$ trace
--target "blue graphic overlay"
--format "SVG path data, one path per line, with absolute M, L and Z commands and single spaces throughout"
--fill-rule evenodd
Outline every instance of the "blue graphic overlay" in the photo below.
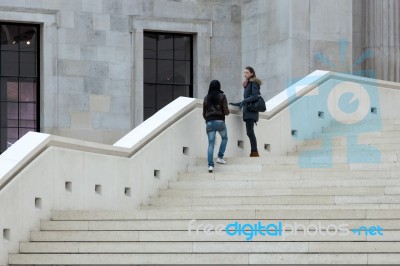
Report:
M 292 136 L 295 140 L 302 141 L 313 139 L 321 140 L 319 149 L 303 151 L 299 153 L 299 166 L 303 168 L 322 168 L 333 167 L 333 151 L 332 146 L 334 137 L 346 137 L 347 163 L 377 163 L 381 161 L 381 152 L 373 146 L 359 143 L 359 136 L 363 133 L 380 131 L 382 126 L 377 85 L 370 81 L 368 85 L 336 79 L 330 79 L 320 85 L 315 83 L 323 76 L 314 75 L 299 79 L 288 80 L 287 94 L 290 102 L 294 102 L 289 107 L 291 120 Z M 342 39 L 339 43 L 339 55 L 341 64 L 345 64 L 348 43 Z M 316 53 L 315 58 L 330 67 L 336 67 L 324 53 Z M 361 64 L 363 60 L 372 57 L 372 53 L 368 50 L 356 60 L 353 66 Z M 303 96 L 298 95 L 299 89 L 312 85 L 316 88 Z M 375 78 L 374 72 L 370 70 L 361 70 L 359 71 L 345 74 L 353 74 L 366 75 Z
M 379 225 L 366 226 L 362 225 L 357 228 L 350 228 L 350 225 L 345 223 L 337 224 L 332 223 L 324 224 L 320 222 L 316 223 L 299 223 L 295 221 L 291 223 L 279 220 L 274 222 L 270 221 L 256 221 L 253 223 L 243 223 L 236 221 L 226 224 L 202 224 L 195 219 L 191 219 L 188 224 L 188 235 L 196 234 L 197 235 L 201 233 L 211 237 L 213 235 L 237 237 L 241 237 L 248 242 L 257 239 L 274 237 L 283 240 L 287 240 L 287 237 L 300 236 L 308 237 L 317 235 L 328 238 L 333 236 L 344 237 L 352 234 L 357 237 L 367 236 L 378 237 L 384 235 L 384 229 Z

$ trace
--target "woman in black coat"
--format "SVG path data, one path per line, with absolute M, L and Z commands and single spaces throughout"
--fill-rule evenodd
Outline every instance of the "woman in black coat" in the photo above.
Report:
M 257 140 L 254 131 L 254 125 L 259 119 L 259 113 L 256 111 L 252 111 L 248 110 L 247 105 L 249 102 L 253 102 L 257 100 L 260 94 L 260 86 L 262 83 L 262 81 L 256 78 L 256 74 L 253 68 L 249 66 L 247 66 L 244 71 L 245 80 L 243 83 L 244 90 L 243 97 L 244 97 L 243 101 L 236 103 L 229 103 L 232 105 L 239 106 L 239 108 L 243 110 L 243 119 L 246 124 L 246 133 L 249 138 L 251 146 L 251 150 L 250 157 L 259 157 L 257 146 Z

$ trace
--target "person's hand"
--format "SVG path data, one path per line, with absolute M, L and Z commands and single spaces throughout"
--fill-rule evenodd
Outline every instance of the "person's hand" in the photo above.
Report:
M 241 108 L 242 110 L 243 104 L 244 106 L 243 102 L 239 102 L 235 103 L 229 103 L 229 105 L 238 106 L 240 110 Z

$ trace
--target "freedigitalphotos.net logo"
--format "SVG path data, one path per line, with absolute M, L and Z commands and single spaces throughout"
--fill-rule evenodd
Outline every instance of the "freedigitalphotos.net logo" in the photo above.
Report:
M 364 225 L 354 229 L 350 229 L 348 224 L 332 224 L 324 225 L 320 223 L 312 224 L 307 225 L 295 222 L 293 224 L 280 221 L 273 223 L 263 223 L 262 221 L 258 221 L 255 223 L 242 223 L 235 221 L 226 225 L 224 224 L 208 224 L 198 223 L 197 220 L 193 219 L 188 222 L 188 234 L 190 235 L 194 234 L 199 235 L 200 233 L 209 236 L 217 235 L 222 236 L 243 236 L 246 241 L 252 241 L 256 237 L 277 237 L 283 240 L 290 236 L 296 236 L 300 235 L 307 236 L 314 236 L 318 235 L 323 237 L 336 236 L 346 236 L 352 233 L 356 236 L 383 236 L 383 229 L 380 225 L 368 227 Z
M 374 71 L 368 70 L 360 70 L 360 71 L 342 74 L 366 75 L 372 78 L 366 83 L 346 81 L 349 77 L 337 78 L 330 79 L 320 84 L 318 82 L 327 72 L 317 72 L 302 79 L 293 79 L 288 81 L 287 93 L 289 101 L 293 103 L 289 106 L 291 121 L 292 135 L 295 140 L 301 141 L 318 138 L 321 144 L 319 149 L 302 151 L 299 155 L 299 166 L 304 168 L 327 167 L 332 167 L 333 161 L 333 139 L 339 137 L 346 137 L 346 155 L 348 163 L 376 163 L 381 161 L 381 152 L 373 146 L 360 143 L 359 136 L 363 133 L 380 131 L 382 127 L 380 112 L 379 100 Z M 327 56 L 320 52 L 315 55 L 316 60 L 332 69 L 342 69 L 346 63 L 348 44 L 344 39 L 338 42 L 340 65 L 334 65 Z M 352 67 L 356 67 L 374 54 L 368 49 L 356 61 Z M 298 95 L 299 90 L 309 85 L 317 87 L 304 96 Z M 324 133 L 317 132 L 324 127 Z

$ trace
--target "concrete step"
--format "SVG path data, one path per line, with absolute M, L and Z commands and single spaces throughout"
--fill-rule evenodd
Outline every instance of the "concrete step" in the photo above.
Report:
M 373 145 L 381 143 L 395 143 L 393 144 L 399 143 L 400 139 L 400 136 L 386 136 L 388 137 L 382 136 L 377 137 L 375 136 L 365 136 L 364 134 L 360 134 L 357 138 L 357 143 L 364 144 L 368 144 Z M 344 136 L 336 136 L 331 139 L 331 142 L 332 146 L 341 145 L 347 145 L 348 141 L 346 135 L 342 135 Z M 316 145 L 321 146 L 322 140 L 321 138 L 315 138 L 317 139 L 299 140 L 299 146 L 305 146 L 312 145 L 310 146 Z
M 379 196 L 365 195 L 361 195 L 357 196 L 334 196 L 335 198 L 335 204 L 359 204 L 357 203 L 365 204 L 363 203 L 372 204 L 390 204 L 394 203 L 395 204 L 399 204 L 400 202 L 400 195 L 383 195 Z
M 399 163 L 399 152 L 392 150 L 379 150 L 378 156 L 374 151 L 368 151 L 367 154 L 363 151 L 358 152 L 350 158 L 348 156 L 348 150 L 345 146 L 338 148 L 336 147 L 331 150 L 322 150 L 320 146 L 303 146 L 296 148 L 297 150 L 287 152 L 288 155 L 292 156 L 296 156 L 299 158 L 297 163 L 300 167 L 302 162 L 306 159 L 308 163 L 316 164 L 313 168 L 339 168 L 341 164 L 368 164 L 391 163 Z M 329 164 L 325 167 L 324 164 Z
M 31 232 L 31 242 L 124 242 L 180 242 L 184 241 L 199 242 L 225 242 L 229 241 L 236 242 L 240 241 L 267 242 L 297 241 L 301 242 L 306 241 L 338 241 L 342 242 L 355 241 L 369 241 L 373 242 L 400 241 L 400 231 L 396 230 L 386 231 L 381 231 L 382 235 L 366 235 L 364 232 L 359 235 L 349 231 L 341 231 L 329 233 L 325 231 L 319 232 L 314 231 L 310 233 L 298 232 L 296 233 L 288 229 L 281 232 L 271 232 L 272 236 L 268 235 L 255 234 L 254 231 L 252 236 L 237 233 L 229 236 L 226 231 L 212 231 L 196 230 L 194 227 L 192 231 L 185 230 L 181 231 L 53 231 Z
M 382 131 L 389 131 L 396 130 L 400 130 L 400 125 L 398 124 L 386 124 L 388 125 L 383 125 L 382 127 Z
M 276 176 L 275 173 L 269 173 L 267 170 L 264 175 L 266 180 L 283 180 L 286 178 L 291 180 L 299 178 L 304 180 L 311 179 L 328 179 L 332 180 L 337 179 L 342 179 L 344 180 L 351 179 L 400 179 L 400 171 L 396 170 L 387 170 L 383 169 L 371 170 L 361 170 L 357 169 L 353 170 L 347 170 L 329 171 L 325 170 L 319 171 L 308 171 L 305 169 L 300 171 L 297 175 L 293 175 L 293 176 L 289 174 L 279 173 L 280 176 Z M 254 177 L 249 177 L 249 180 L 258 180 L 259 175 Z M 224 180 L 222 177 L 220 180 Z M 292 179 L 289 178 L 292 177 Z
M 310 210 L 314 209 L 321 210 L 329 210 L 334 211 L 340 209 L 375 209 L 380 210 L 393 209 L 400 208 L 400 205 L 396 203 L 369 203 L 347 204 L 320 204 L 316 203 L 314 204 L 266 204 L 262 205 L 258 204 L 241 204 L 209 205 L 211 204 L 203 205 L 181 205 L 183 204 L 175 205 L 147 205 L 141 206 L 141 210 L 151 210 L 155 211 L 160 210 L 171 210 L 176 211 L 180 210 L 191 211 L 237 211 L 248 211 L 255 210 L 259 211 L 282 210 Z
M 371 124 L 376 125 L 376 124 L 384 126 L 395 124 L 400 124 L 400 119 L 396 118 L 388 118 L 382 119 L 378 117 L 374 119 L 363 120 L 359 122 L 360 121 L 356 121 L 352 124 L 357 125 L 367 125 Z M 335 121 L 332 121 L 331 125 L 329 126 L 334 127 L 342 126 L 343 125 Z M 349 122 L 351 122 L 350 120 Z
M 132 254 L 139 253 L 193 253 L 193 244 L 189 242 L 24 242 L 20 244 L 20 253 L 49 253 L 47 254 L 55 253 L 82 253 L 86 254 L 95 253 L 128 253 Z M 199 253 L 205 253 L 204 251 Z
M 349 149 L 351 149 L 355 151 L 363 151 L 367 148 L 373 149 L 377 149 L 382 152 L 386 152 L 388 155 L 393 154 L 397 154 L 397 152 L 400 148 L 400 144 L 398 143 L 378 143 L 374 144 L 370 143 L 366 144 L 363 144 L 363 146 L 344 143 L 343 144 L 337 145 L 333 145 L 329 148 L 333 150 L 334 151 L 346 151 Z M 296 151 L 313 150 L 321 149 L 323 146 L 320 144 L 316 144 L 314 145 L 305 145 L 297 146 L 297 147 Z M 363 143 L 358 143 L 361 144 Z
M 215 189 L 160 189 L 159 196 L 164 197 L 212 197 L 217 196 L 221 197 L 240 196 L 260 196 L 283 195 L 292 195 L 292 191 L 291 188 L 278 188 L 274 189 L 231 189 L 227 190 Z
M 306 168 L 301 166 L 298 161 L 294 164 L 264 164 L 262 165 L 263 169 L 263 172 L 277 170 L 282 170 L 286 171 L 295 170 L 307 170 L 311 171 L 319 169 L 326 169 L 326 171 L 331 170 L 329 171 L 336 170 L 349 170 L 351 165 L 347 163 L 347 155 L 345 159 L 345 157 L 343 157 L 343 162 L 339 163 L 340 162 L 336 161 L 336 156 L 334 163 L 328 166 L 326 164 L 316 163 L 313 164 L 314 168 Z M 248 174 L 258 174 L 256 173 L 245 173 Z
M 332 138 L 338 136 L 344 136 L 342 135 L 353 137 L 365 136 L 366 137 L 400 137 L 400 131 L 398 130 L 386 130 L 388 131 L 383 131 L 363 132 L 358 133 L 354 132 L 323 132 L 315 133 L 313 137 L 317 139 L 320 138 L 324 139 L 325 138 Z
M 347 151 L 338 151 L 333 153 L 322 151 L 318 151 L 314 156 L 304 156 L 314 163 L 316 168 L 346 169 L 352 164 L 368 164 L 377 165 L 380 163 L 397 163 L 398 157 L 397 152 L 391 152 L 382 151 L 380 161 L 372 163 L 367 161 L 364 163 L 348 163 Z M 214 158 L 215 167 L 221 169 L 225 172 L 232 170 L 231 172 L 244 171 L 250 168 L 255 168 L 248 172 L 258 172 L 259 166 L 262 165 L 270 169 L 282 169 L 282 167 L 287 166 L 301 168 L 299 165 L 299 151 L 288 152 L 290 157 L 296 157 L 296 160 L 282 161 L 278 163 L 272 163 L 267 160 L 270 155 L 266 155 L 265 157 L 257 157 L 257 162 L 247 163 L 245 161 L 241 162 L 237 162 L 231 158 L 224 158 L 228 163 L 223 165 L 216 163 L 216 158 Z M 197 164 L 189 167 L 188 171 L 189 173 L 203 171 L 207 166 L 207 160 L 203 158 L 197 158 Z M 330 165 L 326 166 L 326 162 L 329 158 Z M 245 166 L 242 169 L 241 166 Z
M 379 138 L 378 138 L 375 136 L 371 136 L 371 137 L 360 134 L 357 139 L 359 144 L 369 144 L 373 145 L 381 143 L 399 143 L 398 141 L 400 140 L 400 136 L 395 135 L 393 136 L 379 136 Z M 347 142 L 347 137 L 343 137 L 339 143 L 346 144 Z
M 311 172 L 314 171 L 322 171 L 331 172 L 345 170 L 389 170 L 393 171 L 396 170 L 400 170 L 400 163 L 396 162 L 391 162 L 369 163 L 347 163 L 347 155 L 345 162 L 341 163 L 335 162 L 327 167 L 326 164 L 314 164 L 315 166 L 314 168 L 310 168 L 302 167 L 299 163 L 293 164 L 279 164 L 273 165 L 263 164 L 263 172 L 276 170 L 289 171 L 297 171 L 299 170 Z M 246 173 L 246 175 L 258 175 L 258 173 Z M 204 171 L 204 165 L 203 168 Z
M 122 231 L 130 230 L 131 231 L 153 231 L 170 230 L 174 231 L 178 230 L 188 230 L 188 226 L 191 220 L 185 219 L 173 219 L 171 220 L 137 220 L 115 221 L 41 221 L 40 231 L 45 231 L 109 231 L 113 230 Z M 333 219 L 329 220 L 313 219 L 308 220 L 290 219 L 282 219 L 278 220 L 274 219 L 257 219 L 259 220 L 249 219 L 244 220 L 238 219 L 234 220 L 243 224 L 247 223 L 254 224 L 261 222 L 264 224 L 277 223 L 280 221 L 283 223 L 298 224 L 303 224 L 307 226 L 311 224 L 320 224 L 326 226 L 330 224 L 348 224 L 350 229 L 358 228 L 362 225 L 369 227 L 379 225 L 386 230 L 400 230 L 400 219 L 381 220 L 377 219 L 358 219 L 337 220 Z M 228 225 L 234 221 L 231 219 L 198 219 L 194 225 L 204 224 L 221 224 Z
M 247 264 L 249 260 L 248 255 L 238 254 L 180 254 L 179 256 L 175 254 L 152 254 L 150 257 L 149 254 L 133 254 L 130 253 L 126 254 L 9 254 L 9 264 L 12 265 L 63 265 L 131 265 L 158 264 L 165 265 L 165 261 L 169 264 L 186 264 L 193 261 L 200 264 L 223 264 L 228 265 L 240 263 L 241 264 Z
M 378 136 L 380 137 L 374 136 L 372 137 L 360 136 L 357 139 L 357 144 L 369 145 L 373 146 L 385 144 L 398 144 L 400 139 L 400 136 L 392 136 L 386 137 Z M 353 145 L 355 144 L 351 144 L 346 136 L 340 136 L 330 139 L 326 139 L 329 140 L 332 146 L 333 147 L 338 146 L 342 146 Z M 321 147 L 326 140 L 324 139 L 318 138 L 320 139 L 313 139 L 300 141 L 299 139 L 298 147 L 305 146 L 314 146 Z
M 199 205 L 252 205 L 277 204 L 285 205 L 294 204 L 314 204 L 318 201 L 318 204 L 335 204 L 335 196 L 314 196 L 262 196 L 258 197 L 248 196 L 215 197 L 205 197 L 207 198 L 199 197 L 190 198 L 164 197 L 156 197 L 150 199 L 150 205 L 157 205 L 161 206 L 176 205 L 188 206 Z M 398 203 L 397 200 L 400 202 L 400 196 L 399 200 L 396 198 L 392 199 L 392 198 L 386 200 L 388 201 L 392 200 L 397 202 L 388 202 L 391 203 Z M 357 198 L 353 201 L 361 201 L 359 203 L 363 203 L 361 199 Z M 349 202 L 353 198 L 348 198 Z M 381 202 L 385 199 L 380 198 Z M 341 201 L 346 201 L 345 199 L 341 199 Z M 396 197 L 395 195 L 390 197 Z M 380 203 L 386 203 L 385 201 Z
M 396 186 L 398 187 L 394 186 L 389 186 L 391 187 L 386 187 L 385 190 L 385 194 L 388 195 L 393 195 L 391 194 L 395 195 L 398 194 L 396 195 L 400 195 L 400 187 Z
M 400 163 L 396 162 L 391 163 L 389 162 L 383 162 L 379 163 L 357 163 L 349 164 L 349 168 L 352 170 L 382 170 L 386 169 L 387 170 L 396 171 L 400 169 Z
M 349 170 L 389 170 L 393 171 L 396 170 L 400 170 L 400 162 L 393 162 L 363 163 L 347 163 L 332 163 L 329 167 L 321 163 L 321 167 L 318 168 L 319 163 L 316 163 L 316 168 L 308 168 L 302 167 L 299 163 L 291 164 L 278 164 L 274 165 L 270 164 L 260 164 L 262 167 L 262 171 L 265 172 L 266 170 L 270 171 L 304 171 L 308 172 L 319 171 L 331 172 Z M 234 171 L 230 172 L 228 171 L 230 167 L 234 167 L 238 168 L 242 165 L 238 164 L 232 165 L 226 165 L 216 164 L 215 168 L 225 169 L 224 172 L 220 172 L 221 175 L 228 174 L 239 175 L 243 174 L 250 175 L 259 175 L 260 171 L 249 172 L 243 171 Z M 188 175 L 197 174 L 200 172 L 182 172 L 178 175 Z M 204 173 L 204 168 L 208 169 L 207 166 L 201 165 L 195 167 L 201 169 L 200 173 Z
M 302 156 L 301 160 L 307 159 L 308 163 L 316 164 L 313 168 L 321 167 L 319 168 L 326 167 L 324 168 L 330 167 L 331 164 L 345 163 L 349 163 L 348 158 L 348 150 L 346 149 L 327 151 L 323 150 L 317 149 L 313 149 L 301 151 L 292 151 L 287 153 L 288 155 L 295 156 Z M 373 147 L 369 147 L 369 150 L 365 151 L 356 151 L 356 155 L 351 157 L 358 162 L 363 163 L 369 163 L 373 164 L 380 163 L 389 163 L 398 162 L 398 156 L 397 152 L 392 150 L 386 151 L 379 151 L 379 154 L 377 155 Z
M 394 178 L 383 178 L 355 179 L 343 178 L 340 180 L 332 180 L 328 178 L 323 179 L 315 179 L 293 180 L 271 181 L 263 181 L 259 180 L 251 181 L 240 181 L 222 180 L 210 182 L 208 181 L 196 181 L 198 180 L 190 181 L 170 181 L 168 187 L 178 189 L 191 189 L 194 187 L 204 189 L 236 189 L 240 188 L 247 189 L 256 189 L 279 188 L 289 188 L 296 187 L 294 188 L 330 187 L 359 187 L 380 186 L 378 187 L 400 186 L 400 179 Z
M 278 167 L 285 165 L 290 165 L 295 166 L 299 164 L 299 152 L 296 151 L 288 152 L 288 156 L 263 155 L 260 157 L 253 158 L 247 157 L 238 157 L 233 158 L 229 157 L 224 159 L 227 163 L 226 165 L 216 164 L 216 158 L 214 158 L 214 162 L 217 167 L 221 166 L 222 167 L 230 166 L 232 169 L 232 165 L 243 165 L 246 167 L 250 168 L 255 165 L 257 170 L 258 165 L 263 165 L 274 169 L 274 167 Z M 334 163 L 332 168 L 337 169 L 344 168 L 348 167 L 347 153 L 347 149 L 335 152 L 333 154 L 329 154 L 331 159 Z M 384 151 L 386 150 L 381 151 L 381 163 L 389 163 L 398 162 L 398 152 L 393 150 Z M 196 158 L 196 164 L 193 169 L 196 169 L 201 166 L 203 170 L 208 164 L 207 158 Z M 314 148 L 319 150 L 320 146 L 315 145 L 314 146 L 308 145 L 310 146 L 300 146 L 302 150 L 309 150 Z M 320 161 L 316 157 L 315 163 L 317 168 Z M 190 167 L 188 172 L 191 172 L 192 167 Z M 320 153 L 326 155 L 329 153 Z
M 231 164 L 251 165 L 268 164 L 273 164 L 271 165 L 280 164 L 297 164 L 298 162 L 298 157 L 296 156 L 288 156 L 284 155 L 280 156 L 276 155 L 267 155 L 269 156 L 261 157 L 224 157 L 224 159 L 227 163 L 228 165 Z M 200 158 L 196 158 L 195 163 L 197 165 L 202 165 L 200 166 L 207 165 L 207 162 L 208 164 L 207 158 L 203 157 L 198 157 Z M 214 158 L 214 162 L 216 163 L 216 158 Z
M 234 173 L 218 172 L 210 173 L 206 172 L 202 173 L 184 174 L 179 174 L 178 179 L 180 181 L 264 181 L 270 181 L 279 180 L 277 181 L 287 180 L 285 181 L 304 179 L 330 179 L 330 180 L 339 178 L 342 179 L 355 179 L 360 178 L 360 179 L 383 178 L 393 178 L 395 179 L 400 178 L 400 170 L 387 170 L 383 169 L 373 170 L 337 170 L 335 171 L 324 169 L 310 171 L 310 169 L 300 169 L 298 170 L 265 170 L 261 173 L 254 173 L 248 175 L 244 173 Z
M 178 256 L 174 254 L 154 254 L 150 256 L 147 254 L 54 254 L 10 254 L 9 259 L 10 265 L 41 265 L 45 264 L 60 265 L 80 265 L 84 264 L 99 265 L 132 265 L 155 264 L 165 264 L 166 261 L 170 264 L 182 264 L 187 265 L 188 261 L 198 264 L 220 264 L 224 265 L 251 264 L 262 264 L 266 265 L 283 264 L 380 264 L 396 264 L 400 259 L 400 254 L 375 253 L 371 254 L 348 253 L 330 254 L 283 254 L 278 253 L 276 254 L 182 254 Z
M 299 162 L 297 161 L 293 163 L 270 164 L 268 163 L 264 164 L 263 162 L 256 164 L 251 164 L 256 166 L 257 170 L 261 166 L 262 170 L 268 169 L 269 171 L 278 170 L 285 170 L 285 171 L 306 169 L 299 166 Z M 215 170 L 220 169 L 224 171 L 219 171 L 214 173 L 229 174 L 231 173 L 236 174 L 241 174 L 246 173 L 246 175 L 258 175 L 260 171 L 253 171 L 245 172 L 234 170 L 234 167 L 238 168 L 242 165 L 250 165 L 245 163 L 237 163 L 233 164 L 228 162 L 227 164 L 215 164 Z M 207 162 L 204 159 L 204 163 L 191 167 L 190 170 L 188 171 L 179 173 L 179 175 L 192 174 L 204 174 L 204 169 L 208 170 Z M 341 170 L 350 169 L 349 164 L 342 162 L 344 163 L 336 163 L 327 167 L 326 164 L 315 164 L 315 168 L 319 168 L 323 169 L 328 168 L 337 170 Z M 190 171 L 195 168 L 195 171 Z
M 247 164 L 228 164 L 224 165 L 216 164 L 215 167 L 215 171 L 222 172 L 249 172 L 251 173 L 262 172 L 262 165 L 258 164 L 251 165 Z M 191 173 L 203 173 L 208 170 L 207 164 L 199 166 L 201 165 L 188 166 L 188 172 Z
M 332 161 L 333 163 L 326 167 L 326 163 L 315 163 L 315 168 L 306 168 L 299 165 L 299 161 L 294 162 L 290 163 L 281 163 L 273 164 L 265 163 L 260 160 L 263 158 L 259 157 L 257 158 L 261 161 L 257 163 L 256 171 L 250 171 L 246 172 L 246 168 L 240 169 L 241 165 L 245 165 L 240 163 L 229 163 L 229 161 L 227 165 L 216 164 L 216 170 L 221 169 L 223 170 L 214 173 L 240 174 L 243 172 L 247 175 L 258 175 L 259 173 L 260 165 L 262 165 L 262 171 L 284 170 L 285 171 L 297 170 L 318 171 L 329 171 L 329 172 L 341 170 L 380 170 L 384 169 L 389 170 L 400 170 L 400 162 L 388 160 L 386 161 L 381 160 L 381 162 L 375 163 L 347 163 L 347 154 L 340 158 L 344 160 L 342 162 L 338 162 L 338 158 L 333 154 Z M 189 175 L 199 173 L 205 173 L 208 169 L 206 161 L 204 159 L 204 164 L 193 166 L 189 169 L 194 169 L 194 172 L 189 171 L 179 173 L 179 175 Z
M 288 188 L 254 189 L 231 189 L 227 190 L 215 189 L 161 189 L 159 193 L 160 197 L 219 197 L 242 196 L 258 196 L 289 195 L 373 195 L 396 194 L 400 191 L 400 187 L 383 187 L 327 187 L 305 188 Z
M 263 172 L 268 172 L 276 170 L 289 171 L 301 171 L 312 172 L 314 171 L 321 172 L 319 171 L 332 172 L 348 170 L 362 170 L 366 171 L 377 170 L 383 170 L 396 171 L 400 170 L 400 163 L 396 162 L 382 162 L 380 163 L 334 163 L 330 166 L 321 165 L 321 167 L 317 167 L 320 165 L 315 164 L 314 168 L 307 167 L 303 167 L 299 164 L 279 165 L 263 165 Z M 246 175 L 258 175 L 258 173 L 246 173 Z M 216 175 L 218 172 L 215 172 Z M 203 172 L 204 174 L 204 167 Z
M 400 219 L 400 208 L 383 209 L 379 210 L 354 208 L 352 209 L 337 209 L 333 212 L 325 209 L 309 209 L 305 210 L 287 209 L 264 211 L 266 210 L 252 210 L 238 211 L 234 210 L 222 211 L 198 211 L 182 210 L 178 211 L 162 210 L 140 210 L 121 212 L 123 211 L 59 211 L 55 210 L 51 211 L 51 219 L 54 221 L 96 221 L 133 220 L 137 219 L 146 220 L 155 220 L 194 219 L 378 219 L 382 220 L 389 219 Z
M 49 254 L 56 253 L 81 253 L 85 254 L 98 253 L 105 253 L 109 254 L 128 253 L 132 254 L 143 253 L 174 253 L 185 254 L 195 253 L 199 254 L 206 253 L 242 253 L 244 252 L 252 254 L 257 253 L 279 253 L 283 254 L 288 253 L 346 253 L 350 252 L 355 253 L 387 253 L 400 252 L 400 242 L 356 242 L 352 243 L 346 242 L 323 242 L 319 241 L 307 243 L 308 242 L 254 242 L 250 241 L 248 242 L 186 242 L 102 242 L 97 243 L 85 242 L 24 242 L 20 244 L 20 252 L 25 254 L 30 253 L 45 253 Z
M 321 205 L 328 204 L 366 204 L 364 203 L 373 204 L 400 204 L 400 195 L 388 195 L 374 196 L 370 195 L 352 196 L 326 196 L 328 195 L 321 196 L 314 195 L 310 196 L 306 195 L 296 195 L 286 196 L 276 195 L 274 196 L 241 196 L 219 197 L 195 197 L 191 198 L 177 197 L 156 197 L 150 199 L 150 205 L 161 205 L 165 206 L 172 205 L 192 206 L 197 205 L 212 205 L 216 206 L 221 205 L 265 205 L 269 204 L 292 205 L 303 205 L 316 204 Z
M 345 134 L 350 133 L 355 133 L 357 134 L 365 132 L 370 132 L 379 131 L 383 132 L 390 131 L 400 131 L 400 125 L 398 124 L 387 124 L 383 126 L 380 122 L 376 123 L 361 124 L 351 125 L 337 125 L 329 127 L 326 127 L 322 128 L 322 133 L 327 133 L 332 132 Z

